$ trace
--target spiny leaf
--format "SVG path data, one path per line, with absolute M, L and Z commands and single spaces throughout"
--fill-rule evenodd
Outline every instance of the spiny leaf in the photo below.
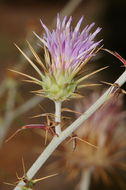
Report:
M 73 71 L 72 70 L 73 76 L 74 77 L 82 68 L 83 66 L 84 68 L 84 64 L 85 65 L 90 61 L 93 56 L 92 55 L 86 59 L 83 63 L 81 61 L 78 67 L 78 64 L 77 67 L 75 67 Z M 102 50 L 103 45 L 96 50 L 96 48 L 95 48 L 91 51 L 91 55 L 94 51 L 95 55 L 98 51 L 100 51 L 101 48 Z
M 39 85 L 40 87 L 40 83 L 37 82 L 32 80 L 21 80 L 21 81 L 29 83 L 33 83 Z
M 65 112 L 69 112 L 74 113 L 81 114 L 81 113 L 74 110 L 72 110 L 68 108 L 62 108 L 62 110 L 60 111 Z
M 121 61 L 126 67 L 126 60 L 120 55 L 116 52 L 114 52 L 110 50 L 103 48 L 102 47 L 103 50 L 111 54 Z
M 21 131 L 23 130 L 21 129 L 19 129 L 14 133 L 6 140 L 5 139 L 5 143 L 6 143 L 12 139 L 15 135 Z
M 44 124 L 29 124 L 31 125 L 26 125 L 22 127 L 19 129 L 8 138 L 5 142 L 6 143 L 12 139 L 16 134 L 25 129 L 45 129 L 46 125 Z
M 15 187 L 16 185 L 17 184 L 12 184 L 7 182 L 3 182 L 3 184 Z
M 77 136 L 78 140 L 79 140 L 95 148 L 98 148 L 98 146 L 94 145 L 95 144 L 89 143 L 89 142 L 82 139 L 78 137 Z
M 52 113 L 45 113 L 43 114 L 39 114 L 35 116 L 32 116 L 32 118 L 42 117 L 46 117 L 49 116 L 54 117 L 54 114 Z
M 10 69 L 8 70 L 11 71 L 26 77 L 34 81 L 38 84 L 41 85 L 41 81 L 37 79 L 36 78 L 21 72 Z
M 109 67 L 110 66 L 106 66 L 104 67 L 103 67 L 99 69 L 88 74 L 81 78 L 77 80 L 77 83 L 79 83 L 93 75 Z
M 41 77 L 43 76 L 41 71 L 39 69 L 29 58 L 16 44 L 15 45 L 17 48 L 27 60 L 36 71 Z
M 36 179 L 32 181 L 34 184 L 42 180 L 49 179 L 47 178 L 53 177 L 59 175 L 58 173 L 50 175 L 37 179 Z
M 86 87 L 90 87 L 97 86 L 101 86 L 103 84 L 82 84 L 84 85 L 80 85 L 77 87 L 78 89 Z
M 34 56 L 36 60 L 39 64 L 41 67 L 42 65 L 43 70 L 46 71 L 48 70 L 46 68 L 39 57 L 33 48 L 27 40 L 27 42 L 29 47 Z
M 44 92 L 44 90 L 40 89 L 42 90 L 29 91 L 32 93 L 36 93 L 40 94 Z
M 101 83 L 106 84 L 111 86 L 115 84 L 104 81 L 100 81 Z

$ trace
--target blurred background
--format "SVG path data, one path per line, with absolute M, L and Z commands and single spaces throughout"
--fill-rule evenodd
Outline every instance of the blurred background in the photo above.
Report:
M 52 102 L 39 97 L 34 96 L 30 91 L 36 89 L 34 85 L 23 83 L 21 77 L 12 73 L 7 69 L 15 69 L 19 71 L 24 71 L 27 73 L 33 72 L 33 71 L 19 52 L 14 45 L 14 43 L 18 44 L 30 57 L 30 53 L 27 47 L 26 40 L 29 40 L 34 47 L 37 48 L 33 31 L 41 34 L 43 31 L 40 24 L 40 18 L 51 29 L 54 25 L 57 13 L 60 13 L 61 17 L 68 15 L 73 15 L 73 27 L 82 15 L 86 17 L 83 26 L 95 22 L 97 26 L 101 27 L 102 29 L 98 38 L 103 39 L 104 47 L 118 52 L 122 57 L 126 58 L 126 0 L 57 0 L 24 0 L 20 1 L 12 0 L 0 0 L 0 21 L 1 25 L 0 30 L 0 106 L 0 174 L 0 190 L 8 190 L 13 188 L 3 184 L 3 181 L 12 183 L 16 180 L 15 173 L 17 172 L 22 176 L 22 168 L 21 157 L 23 157 L 25 161 L 26 169 L 28 169 L 40 153 L 44 146 L 44 141 L 42 137 L 35 132 L 30 130 L 26 132 L 22 132 L 16 136 L 8 143 L 4 143 L 5 139 L 8 137 L 21 126 L 27 124 L 44 122 L 43 118 L 32 119 L 31 117 L 42 112 L 54 112 L 54 106 Z M 122 64 L 115 58 L 105 52 L 100 52 L 95 62 L 98 67 L 108 65 L 111 67 L 96 79 L 96 81 L 101 80 L 112 82 L 123 72 L 124 68 L 120 67 Z M 51 189 L 53 183 L 53 189 L 74 189 L 73 182 L 64 181 L 65 178 L 63 174 L 61 177 L 50 179 L 48 184 L 46 180 L 42 182 L 38 189 Z M 98 184 L 94 184 L 93 188 L 100 189 L 111 189 L 113 188 L 100 183 Z M 50 174 L 53 171 L 41 169 L 38 175 L 39 177 Z M 71 107 L 71 102 L 63 104 L 66 106 Z M 48 163 L 52 162 L 49 159 Z

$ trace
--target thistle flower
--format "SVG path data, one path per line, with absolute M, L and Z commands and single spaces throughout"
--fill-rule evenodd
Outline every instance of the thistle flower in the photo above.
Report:
M 75 150 L 72 154 L 72 149 L 71 145 L 67 143 L 62 146 L 61 160 L 57 164 L 65 166 L 64 168 L 69 177 L 73 179 L 73 178 L 78 177 L 82 174 L 90 170 L 95 179 L 101 178 L 104 182 L 109 183 L 111 178 L 108 177 L 112 176 L 115 177 L 119 180 L 118 174 L 119 170 L 126 170 L 126 160 L 125 162 L 126 154 L 126 134 L 124 124 L 125 113 L 122 109 L 122 99 L 121 95 L 119 100 L 115 102 L 110 100 L 100 109 L 89 118 L 85 123 L 81 125 L 79 129 L 75 132 L 78 138 L 76 140 L 77 145 Z M 82 102 L 80 106 L 77 105 L 78 112 L 83 110 L 90 106 L 98 97 L 98 94 L 93 94 L 89 99 Z M 90 146 L 90 144 L 94 145 L 97 147 Z M 88 144 L 83 142 L 87 140 Z
M 84 87 L 89 85 L 79 85 L 82 81 L 86 79 L 92 75 L 106 68 L 102 68 L 95 71 L 84 76 L 83 75 L 82 70 L 85 65 L 98 51 L 98 47 L 100 44 L 101 40 L 97 42 L 94 42 L 94 39 L 99 32 L 102 29 L 98 27 L 92 34 L 90 30 L 94 27 L 94 23 L 85 27 L 82 31 L 79 30 L 83 20 L 82 16 L 73 30 L 71 26 L 72 18 L 71 16 L 67 21 L 66 15 L 62 22 L 58 14 L 57 19 L 57 24 L 56 29 L 51 31 L 45 26 L 41 20 L 42 28 L 44 28 L 45 32 L 42 38 L 35 33 L 37 37 L 42 43 L 44 50 L 44 63 L 42 62 L 37 54 L 30 44 L 28 43 L 29 47 L 33 54 L 36 60 L 42 68 L 42 72 L 28 57 L 19 47 L 17 47 L 37 72 L 41 78 L 41 81 L 31 76 L 23 74 L 25 76 L 29 78 L 28 82 L 33 82 L 41 86 L 43 90 L 36 91 L 37 94 L 42 95 L 42 94 L 47 97 L 55 101 L 63 101 L 72 97 L 74 97 L 78 94 L 75 93 L 76 89 Z M 89 84 L 90 87 L 97 84 Z

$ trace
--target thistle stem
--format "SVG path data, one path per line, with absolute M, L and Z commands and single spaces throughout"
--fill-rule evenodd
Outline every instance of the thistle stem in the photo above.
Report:
M 85 171 L 84 171 L 81 176 L 81 179 L 79 185 L 79 190 L 89 190 L 90 186 L 91 176 L 91 170 L 89 169 Z
M 49 157 L 55 150 L 63 140 L 64 140 L 69 136 L 70 136 L 72 132 L 73 132 L 86 120 L 99 108 L 107 101 L 111 91 L 111 87 L 92 105 L 86 112 L 85 112 L 76 120 L 59 135 L 59 137 L 55 136 L 49 144 L 45 149 L 34 163 L 29 170 L 26 175 L 30 181 L 38 171 L 46 161 Z M 116 83 L 120 86 L 122 86 L 126 81 L 126 71 L 114 82 Z M 24 183 L 23 181 L 20 181 L 18 185 L 13 189 L 15 190 L 21 190 Z
M 55 100 L 55 122 L 58 122 L 60 124 L 56 125 L 55 130 L 56 134 L 59 136 L 61 133 L 61 104 L 63 103 L 59 102 L 56 102 Z

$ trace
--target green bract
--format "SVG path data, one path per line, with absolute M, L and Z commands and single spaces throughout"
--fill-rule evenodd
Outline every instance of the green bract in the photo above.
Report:
M 56 73 L 55 77 L 54 75 L 48 75 L 48 74 L 44 76 L 42 83 L 43 90 L 44 96 L 45 96 L 55 101 L 63 101 L 69 98 L 72 98 L 73 97 L 73 93 L 74 93 L 77 86 L 77 82 L 73 79 L 71 81 L 71 78 L 63 72 L 58 72 L 60 73 Z

